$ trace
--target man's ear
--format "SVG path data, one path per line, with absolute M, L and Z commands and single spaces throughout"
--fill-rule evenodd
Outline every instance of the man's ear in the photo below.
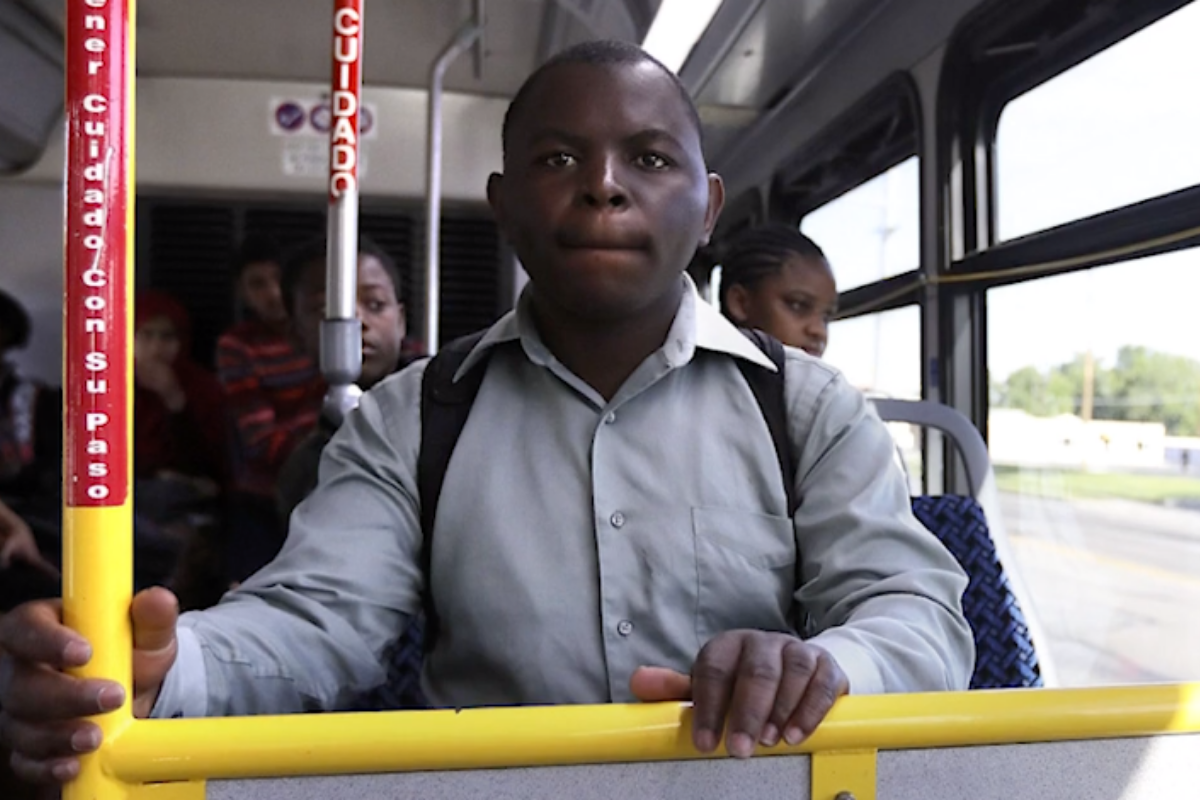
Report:
M 503 196 L 503 173 L 494 172 L 489 175 L 486 189 L 487 199 L 500 233 L 507 239 L 507 218 Z
M 708 200 L 705 218 L 703 236 L 699 244 L 704 247 L 709 244 L 714 229 L 724 205 L 725 199 L 725 191 L 722 178 L 717 173 L 709 173 L 707 177 L 708 185 Z
M 740 284 L 732 284 L 725 290 L 724 309 L 735 322 L 740 325 L 746 325 L 749 315 L 750 298 L 746 287 Z

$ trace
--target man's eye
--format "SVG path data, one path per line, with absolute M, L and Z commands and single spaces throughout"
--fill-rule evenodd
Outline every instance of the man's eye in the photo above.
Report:
M 574 165 L 577 161 L 573 155 L 566 153 L 556 153 L 547 157 L 544 161 L 548 166 L 555 167 L 565 167 Z
M 373 314 L 379 314 L 385 310 L 387 306 L 383 301 L 370 301 L 365 305 L 368 311 Z
M 812 310 L 812 305 L 805 301 L 789 301 L 788 304 L 789 308 L 794 312 L 798 314 L 809 314 Z
M 660 170 L 665 169 L 670 166 L 669 160 L 657 153 L 647 153 L 637 157 L 637 163 L 643 167 L 654 170 Z

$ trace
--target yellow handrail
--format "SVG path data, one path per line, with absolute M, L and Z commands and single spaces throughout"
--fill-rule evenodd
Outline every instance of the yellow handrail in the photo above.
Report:
M 442 770 L 688 759 L 701 757 L 690 744 L 691 713 L 687 704 L 649 704 L 310 715 L 191 720 L 138 721 L 125 728 L 105 754 L 105 763 L 114 775 L 131 782 L 420 770 Z M 782 746 L 759 752 L 785 754 L 868 749 L 884 750 L 1122 737 L 1200 731 L 1200 683 L 1119 688 L 1052 690 L 1042 689 L 849 697 L 841 699 L 814 736 L 797 747 Z

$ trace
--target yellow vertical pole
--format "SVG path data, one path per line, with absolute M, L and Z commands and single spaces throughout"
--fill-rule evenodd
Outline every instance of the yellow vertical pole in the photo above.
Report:
M 132 642 L 128 614 L 132 590 L 132 349 L 133 285 L 135 0 L 67 0 L 66 87 L 67 144 L 64 263 L 64 621 L 92 643 L 94 658 L 76 674 L 119 681 L 132 701 Z M 127 800 L 130 788 L 103 772 L 101 756 L 84 757 L 80 776 L 65 789 L 64 800 Z M 96 718 L 108 741 L 132 720 L 129 701 L 121 710 Z

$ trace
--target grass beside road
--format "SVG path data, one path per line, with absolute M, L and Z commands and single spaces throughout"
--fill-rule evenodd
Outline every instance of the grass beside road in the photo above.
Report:
M 1130 473 L 1102 473 L 1049 469 L 1025 469 L 998 465 L 995 469 L 998 490 L 1002 491 L 1060 498 L 1116 498 L 1155 503 L 1162 503 L 1174 500 L 1200 500 L 1200 478 L 1175 475 L 1140 474 Z

